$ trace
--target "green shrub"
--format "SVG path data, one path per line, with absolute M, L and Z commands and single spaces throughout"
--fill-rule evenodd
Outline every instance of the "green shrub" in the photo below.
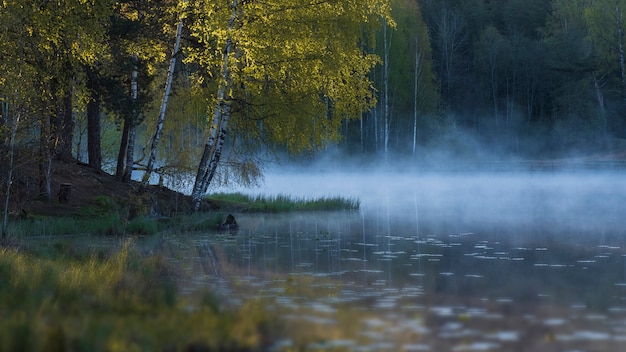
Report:
M 158 233 L 160 229 L 159 222 L 155 219 L 144 217 L 140 217 L 132 220 L 127 224 L 126 229 L 126 234 L 135 235 L 152 235 Z
M 80 209 L 78 215 L 80 217 L 93 219 L 118 213 L 122 207 L 119 203 L 109 196 L 100 195 L 93 198 L 93 205 L 86 206 Z

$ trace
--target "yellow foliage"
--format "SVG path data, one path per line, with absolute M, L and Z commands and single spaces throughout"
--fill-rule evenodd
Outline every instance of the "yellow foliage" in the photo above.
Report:
M 217 83 L 210 77 L 221 77 L 222 50 L 228 39 L 232 42 L 235 54 L 229 57 L 228 64 L 234 83 L 227 99 L 234 104 L 240 103 L 233 112 L 230 122 L 231 130 L 235 134 L 259 138 L 268 143 L 284 145 L 288 150 L 296 153 L 320 147 L 338 138 L 342 119 L 359 118 L 361 113 L 372 108 L 376 102 L 374 89 L 369 77 L 370 70 L 381 61 L 377 56 L 369 53 L 363 45 L 384 19 L 393 28 L 389 2 L 385 0 L 275 0 L 263 2 L 246 2 L 238 5 L 232 28 L 228 24 L 233 12 L 229 6 L 219 7 L 209 0 L 190 5 L 197 20 L 190 24 L 191 33 L 203 46 L 188 49 L 187 63 L 197 63 L 205 68 L 197 81 Z M 214 102 L 217 89 L 213 89 L 209 100 Z M 209 117 L 215 104 L 208 103 Z

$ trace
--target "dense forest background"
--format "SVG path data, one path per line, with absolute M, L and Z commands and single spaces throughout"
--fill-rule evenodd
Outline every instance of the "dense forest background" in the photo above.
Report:
M 392 4 L 399 29 L 388 34 L 388 55 L 379 47 L 379 54 L 390 63 L 387 77 L 379 69 L 376 79 L 378 92 L 385 92 L 385 80 L 389 80 L 388 97 L 379 94 L 380 103 L 375 110 L 363 117 L 364 128 L 354 122 L 346 126 L 344 145 L 354 151 L 392 153 L 425 158 L 439 156 L 475 158 L 533 158 L 570 156 L 623 148 L 626 134 L 625 113 L 626 84 L 624 66 L 624 1 L 544 0 L 427 0 L 413 1 L 393 0 Z M 414 83 L 416 54 L 421 56 L 418 68 L 419 82 L 417 91 Z M 387 118 L 384 111 L 387 100 L 390 106 Z M 385 145 L 385 132 L 390 134 L 389 143 Z
M 246 182 L 259 174 L 258 163 L 286 151 L 317 155 L 333 152 L 364 158 L 404 158 L 418 162 L 442 157 L 469 160 L 552 158 L 626 149 L 626 76 L 624 40 L 626 0 L 390 0 L 392 20 L 380 14 L 376 22 L 355 28 L 359 14 L 347 20 L 330 6 L 327 14 L 304 12 L 292 15 L 314 21 L 319 34 L 363 32 L 359 44 L 363 50 L 381 58 L 370 71 L 371 57 L 358 55 L 346 60 L 361 60 L 359 66 L 347 61 L 341 64 L 366 73 L 372 85 L 349 90 L 345 67 L 326 66 L 337 70 L 326 84 L 345 91 L 345 111 L 349 111 L 353 93 L 360 108 L 371 107 L 357 119 L 346 118 L 337 126 L 310 125 L 297 118 L 276 118 L 271 126 L 260 110 L 284 116 L 308 116 L 307 108 L 295 93 L 280 94 L 280 84 L 297 82 L 288 72 L 278 83 L 275 104 L 268 93 L 262 101 L 248 95 L 253 82 L 236 86 L 246 99 L 238 108 L 258 114 L 231 123 L 219 178 Z M 221 49 L 210 42 L 226 30 L 202 33 L 201 22 L 210 27 L 211 15 L 204 18 L 172 0 L 44 1 L 36 4 L 17 0 L 2 2 L 0 44 L 0 109 L 3 137 L 3 165 L 9 165 L 9 149 L 27 151 L 38 158 L 42 174 L 50 173 L 50 158 L 76 159 L 127 180 L 148 167 L 157 175 L 194 175 L 211 123 L 212 107 L 203 91 L 217 89 L 210 81 L 216 75 L 207 62 L 219 62 Z M 268 24 L 276 26 L 264 36 L 262 27 L 237 40 L 249 40 L 247 57 L 290 40 L 282 17 L 268 12 Z M 161 115 L 165 115 L 156 165 L 150 166 L 151 143 Z M 328 121 L 336 121 L 341 101 L 335 97 L 314 108 L 325 109 Z M 266 83 L 274 72 L 267 71 L 290 51 L 281 47 L 273 64 L 264 66 Z M 332 57 L 342 57 L 340 40 L 356 36 L 339 36 Z M 241 16 L 241 27 L 251 27 L 252 17 Z M 225 18 L 214 16 L 226 24 L 229 6 L 223 6 Z M 256 6 L 255 1 L 243 1 L 240 6 Z M 377 7 L 388 2 L 368 0 Z M 354 84 L 368 83 L 362 76 Z M 322 23 L 330 23 L 324 33 Z M 194 24 L 183 26 L 183 19 Z

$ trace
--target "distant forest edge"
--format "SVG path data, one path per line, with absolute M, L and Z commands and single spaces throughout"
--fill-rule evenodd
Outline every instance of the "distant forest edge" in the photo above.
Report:
M 502 160 L 543 160 L 598 155 L 591 163 L 607 161 L 610 168 L 616 165 L 608 155 L 621 156 L 626 149 L 626 20 L 626 0 L 325 0 L 321 1 L 281 0 L 180 1 L 172 0 L 78 0 L 40 1 L 6 0 L 0 4 L 0 87 L 1 179 L 10 182 L 20 164 L 19 155 L 39 158 L 41 193 L 50 195 L 51 158 L 82 161 L 126 180 L 145 173 L 142 185 L 167 175 L 167 180 L 195 178 L 192 197 L 198 201 L 213 180 L 249 183 L 260 175 L 260 163 L 280 154 L 324 156 L 331 150 L 361 159 L 400 160 L 425 164 L 439 160 L 458 160 L 495 165 Z
M 385 76 L 384 65 L 374 70 L 374 79 L 379 95 L 379 104 L 360 121 L 345 123 L 343 146 L 353 152 L 357 151 L 412 155 L 419 159 L 440 156 L 463 159 L 540 158 L 571 157 L 626 149 L 626 76 L 624 45 L 626 1 L 536 0 L 426 0 L 414 1 L 392 0 L 393 16 L 398 25 L 396 31 L 388 32 L 387 52 L 379 45 L 378 54 L 389 61 L 389 73 Z M 378 44 L 384 44 L 385 40 L 379 32 Z M 389 112 L 385 118 L 385 104 L 389 105 Z

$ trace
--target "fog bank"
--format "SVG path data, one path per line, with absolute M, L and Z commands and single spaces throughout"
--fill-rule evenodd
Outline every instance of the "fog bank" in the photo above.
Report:
M 450 231 L 475 231 L 486 226 L 501 230 L 513 227 L 541 228 L 557 228 L 574 232 L 594 229 L 604 231 L 623 231 L 623 212 L 626 201 L 626 178 L 619 173 L 607 172 L 433 172 L 426 173 L 408 172 L 282 172 L 275 170 L 266 174 L 264 180 L 259 187 L 240 191 L 253 194 L 276 195 L 280 194 L 308 198 L 330 196 L 352 197 L 361 200 L 361 212 L 376 212 L 390 221 L 415 220 L 426 222 L 430 221 L 450 224 Z

